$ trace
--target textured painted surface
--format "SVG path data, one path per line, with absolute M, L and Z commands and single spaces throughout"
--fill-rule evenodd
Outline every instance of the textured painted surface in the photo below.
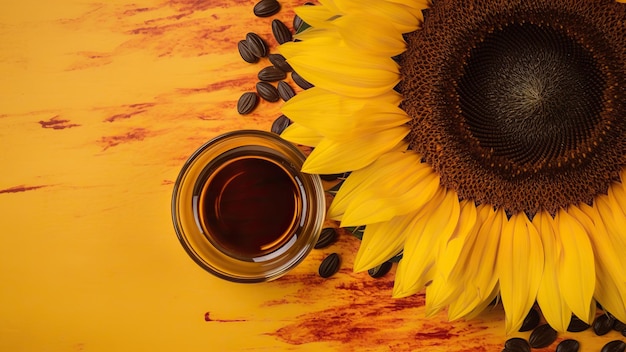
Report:
M 444 313 L 429 319 L 424 318 L 423 295 L 396 300 L 391 298 L 393 273 L 378 281 L 350 269 L 359 242 L 345 232 L 333 247 L 313 252 L 297 270 L 277 281 L 259 285 L 240 285 L 219 281 L 200 269 L 186 255 L 175 238 L 170 219 L 170 196 L 175 178 L 184 160 L 204 142 L 222 132 L 247 128 L 268 130 L 279 113 L 279 104 L 262 102 L 254 114 L 239 116 L 235 105 L 241 93 L 253 90 L 258 70 L 270 63 L 265 59 L 254 65 L 242 61 L 235 46 L 250 30 L 260 34 L 276 53 L 270 23 L 276 17 L 291 25 L 294 1 L 282 1 L 282 11 L 274 17 L 261 19 L 252 16 L 253 1 L 235 0 L 190 1 L 120 0 L 101 2 L 60 0 L 52 3 L 31 0 L 12 2 L 0 2 L 0 161 L 3 166 L 0 183 L 0 351 L 360 351 L 367 350 L 394 351 L 499 351 L 505 339 L 502 311 L 499 307 L 470 322 L 447 322 Z M 341 271 L 327 281 L 316 276 L 318 264 L 330 252 L 337 252 L 344 258 Z M 598 338 L 586 333 L 564 335 L 583 340 L 583 350 L 596 350 L 618 334 Z

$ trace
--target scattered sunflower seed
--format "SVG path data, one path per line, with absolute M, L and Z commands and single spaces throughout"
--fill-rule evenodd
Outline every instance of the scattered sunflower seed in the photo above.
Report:
M 268 17 L 273 15 L 279 12 L 280 8 L 280 3 L 276 0 L 262 0 L 255 4 L 253 10 L 254 14 L 258 17 Z
M 578 352 L 580 347 L 580 343 L 576 340 L 572 339 L 567 339 L 562 341 L 558 344 L 556 348 L 556 352 Z
M 626 330 L 626 324 L 621 321 L 620 321 L 616 319 L 613 326 L 613 330 L 620 332 L 622 332 Z
M 283 22 L 278 19 L 274 19 L 271 24 L 272 32 L 278 44 L 281 44 L 292 41 L 293 37 L 290 30 Z
M 263 81 L 256 83 L 256 90 L 260 97 L 269 102 L 277 102 L 279 99 L 279 94 L 277 89 L 271 84 L 267 82 Z
M 547 347 L 555 341 L 557 337 L 557 332 L 548 324 L 543 324 L 534 329 L 529 338 L 529 342 L 532 348 L 540 348 Z
M 581 319 L 574 315 L 572 315 L 572 317 L 568 326 L 567 331 L 572 332 L 580 332 L 586 330 L 590 327 L 590 325 L 583 321 Z
M 339 269 L 340 263 L 340 259 L 338 253 L 332 253 L 323 260 L 319 268 L 318 272 L 320 276 L 324 278 L 328 278 L 335 274 Z
M 280 115 L 273 123 L 271 127 L 271 132 L 278 134 L 281 134 L 291 123 L 290 119 L 288 118 L 284 115 Z
M 279 96 L 283 101 L 287 101 L 296 95 L 293 89 L 288 83 L 284 81 L 279 81 L 277 87 Z
M 529 352 L 532 350 L 528 341 L 522 338 L 516 337 L 508 339 L 505 343 L 504 346 L 508 351 L 521 352 Z
M 264 40 L 257 34 L 252 32 L 246 33 L 246 43 L 251 53 L 259 58 L 264 57 L 268 55 L 268 47 Z
M 280 54 L 269 54 L 268 56 L 270 63 L 277 68 L 285 72 L 290 72 L 293 70 L 292 68 L 287 62 L 284 56 Z
M 246 40 L 242 40 L 238 42 L 238 50 L 243 60 L 249 63 L 255 63 L 259 61 L 259 58 L 255 55 L 252 52 L 248 46 L 248 45 Z
M 602 347 L 601 352 L 624 352 L 626 349 L 626 343 L 620 340 L 614 340 L 609 342 Z
M 337 240 L 338 235 L 335 229 L 333 228 L 324 228 L 321 232 L 318 240 L 314 246 L 314 249 L 319 249 L 326 248 Z
M 386 275 L 391 269 L 393 264 L 391 262 L 387 261 L 375 267 L 368 270 L 368 273 L 370 277 L 375 278 L 380 278 Z
M 237 103 L 237 107 L 238 113 L 243 115 L 251 113 L 256 107 L 258 103 L 258 97 L 256 93 L 252 92 L 247 92 L 242 94 Z
M 268 81 L 273 82 L 282 80 L 286 78 L 286 73 L 283 71 L 273 66 L 269 66 L 264 68 L 259 71 L 258 76 L 259 80 L 264 81 Z
M 297 72 L 293 71 L 291 74 L 291 77 L 296 84 L 300 87 L 305 90 L 313 87 L 313 85 L 301 77 Z
M 540 316 L 538 312 L 533 308 L 532 308 L 527 315 L 524 320 L 519 330 L 521 332 L 529 331 L 533 329 L 539 325 L 540 320 Z
M 296 14 L 293 19 L 292 24 L 292 28 L 297 34 L 300 28 L 303 24 L 304 23 L 302 19 Z
M 599 336 L 603 336 L 612 330 L 614 323 L 615 319 L 607 314 L 604 314 L 597 317 L 596 318 L 593 323 L 592 326 L 594 333 Z

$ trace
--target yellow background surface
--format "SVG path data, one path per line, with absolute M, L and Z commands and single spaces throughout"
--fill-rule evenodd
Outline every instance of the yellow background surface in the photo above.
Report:
M 262 102 L 253 114 L 242 116 L 236 113 L 236 101 L 242 93 L 254 90 L 257 72 L 270 62 L 248 64 L 239 57 L 236 44 L 251 30 L 261 35 L 276 53 L 277 44 L 271 34 L 271 20 L 278 17 L 291 27 L 294 6 L 304 1 L 281 1 L 282 11 L 270 18 L 254 17 L 252 0 L 110 0 L 0 1 L 0 317 L 0 351 L 413 351 L 500 351 L 506 338 L 501 306 L 474 320 L 448 323 L 444 312 L 430 319 L 424 318 L 423 295 L 392 300 L 393 273 L 376 281 L 364 273 L 352 273 L 352 263 L 359 241 L 343 232 L 338 243 L 326 249 L 314 251 L 297 269 L 279 280 L 266 284 L 243 285 L 220 281 L 198 267 L 181 248 L 170 221 L 170 199 L 174 180 L 187 157 L 205 141 L 223 132 L 246 128 L 269 130 L 273 120 L 280 115 L 280 104 Z M 340 272 L 326 281 L 316 274 L 320 261 L 331 252 L 338 252 L 343 260 Z M 605 342 L 622 336 L 614 332 L 600 339 L 589 332 L 559 335 L 559 340 L 570 336 L 583 341 L 583 350 L 598 351 Z M 528 332 L 513 335 L 528 337 Z

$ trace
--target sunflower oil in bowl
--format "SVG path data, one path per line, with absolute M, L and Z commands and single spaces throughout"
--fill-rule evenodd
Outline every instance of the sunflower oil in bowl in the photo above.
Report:
M 183 167 L 174 188 L 172 207 L 174 226 L 181 244 L 194 261 L 207 271 L 223 279 L 238 282 L 259 282 L 271 280 L 282 276 L 302 261 L 314 246 L 319 236 L 324 219 L 325 207 L 325 197 L 319 176 L 302 173 L 300 169 L 305 156 L 294 146 L 272 133 L 260 131 L 245 130 L 228 133 L 210 141 L 193 154 Z

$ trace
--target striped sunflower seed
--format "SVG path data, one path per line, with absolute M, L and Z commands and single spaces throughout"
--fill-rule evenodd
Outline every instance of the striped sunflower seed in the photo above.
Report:
M 588 329 L 590 325 L 583 321 L 581 319 L 574 315 L 572 315 L 572 317 L 568 326 L 567 331 L 572 332 L 581 332 Z
M 259 58 L 255 55 L 252 52 L 248 46 L 247 42 L 246 40 L 242 40 L 238 42 L 238 50 L 243 60 L 249 63 L 255 63 L 259 61 Z
M 278 19 L 274 19 L 271 24 L 272 32 L 278 44 L 281 44 L 292 41 L 293 37 L 291 32 L 287 26 L 283 22 Z
M 273 82 L 282 80 L 286 78 L 286 73 L 283 71 L 273 66 L 269 66 L 260 70 L 258 74 L 258 79 L 262 81 L 266 81 Z
M 258 17 L 268 17 L 278 13 L 281 7 L 279 2 L 276 0 L 262 0 L 255 4 L 253 9 L 253 13 Z
M 613 317 L 607 314 L 603 314 L 598 316 L 594 321 L 592 325 L 593 330 L 596 335 L 601 336 L 605 335 L 612 330 L 615 320 Z
M 533 329 L 538 326 L 540 321 L 540 316 L 536 309 L 531 309 L 525 318 L 519 330 L 520 332 L 529 331 Z
M 321 232 L 318 240 L 314 246 L 315 249 L 320 249 L 328 247 L 330 245 L 336 241 L 338 236 L 336 230 L 333 228 L 324 228 Z
M 287 62 L 284 56 L 280 54 L 269 54 L 268 57 L 271 64 L 275 67 L 285 72 L 290 72 L 293 70 L 292 68 Z
M 246 34 L 246 43 L 250 51 L 254 55 L 258 58 L 265 57 L 268 55 L 268 47 L 264 40 L 256 33 L 251 32 Z
M 567 339 L 562 341 L 558 344 L 556 348 L 556 352 L 578 352 L 580 347 L 580 343 L 576 340 L 572 339 Z
M 323 260 L 319 268 L 318 272 L 320 276 L 324 278 L 328 278 L 335 274 L 339 270 L 340 262 L 340 256 L 336 253 L 332 253 Z
M 281 115 L 273 122 L 271 128 L 271 132 L 278 134 L 280 134 L 291 124 L 291 120 L 284 115 Z
M 260 97 L 269 102 L 277 102 L 279 99 L 279 93 L 276 87 L 275 87 L 271 84 L 268 82 L 262 81 L 256 83 L 256 90 Z
M 242 94 L 237 103 L 237 107 L 238 113 L 243 115 L 251 113 L 256 107 L 258 103 L 258 97 L 256 93 L 252 92 L 247 92 Z
M 601 352 L 622 352 L 626 351 L 626 343 L 620 340 L 614 340 L 609 342 L 602 347 Z
M 313 85 L 301 77 L 298 73 L 294 71 L 291 73 L 291 77 L 294 82 L 301 88 L 305 90 L 313 87 Z
M 373 278 L 380 278 L 384 276 L 391 270 L 392 266 L 392 262 L 387 261 L 375 267 L 368 270 L 368 275 Z
M 284 100 L 282 101 L 287 101 L 296 95 L 293 89 L 288 83 L 284 81 L 279 81 L 278 84 L 277 88 L 280 98 Z
M 529 342 L 532 348 L 543 348 L 548 346 L 554 342 L 557 338 L 557 332 L 548 324 L 543 324 L 538 327 L 531 333 L 529 338 Z
M 518 337 L 508 339 L 505 343 L 504 346 L 507 351 L 524 352 L 529 352 L 532 350 L 528 341 L 522 338 Z

